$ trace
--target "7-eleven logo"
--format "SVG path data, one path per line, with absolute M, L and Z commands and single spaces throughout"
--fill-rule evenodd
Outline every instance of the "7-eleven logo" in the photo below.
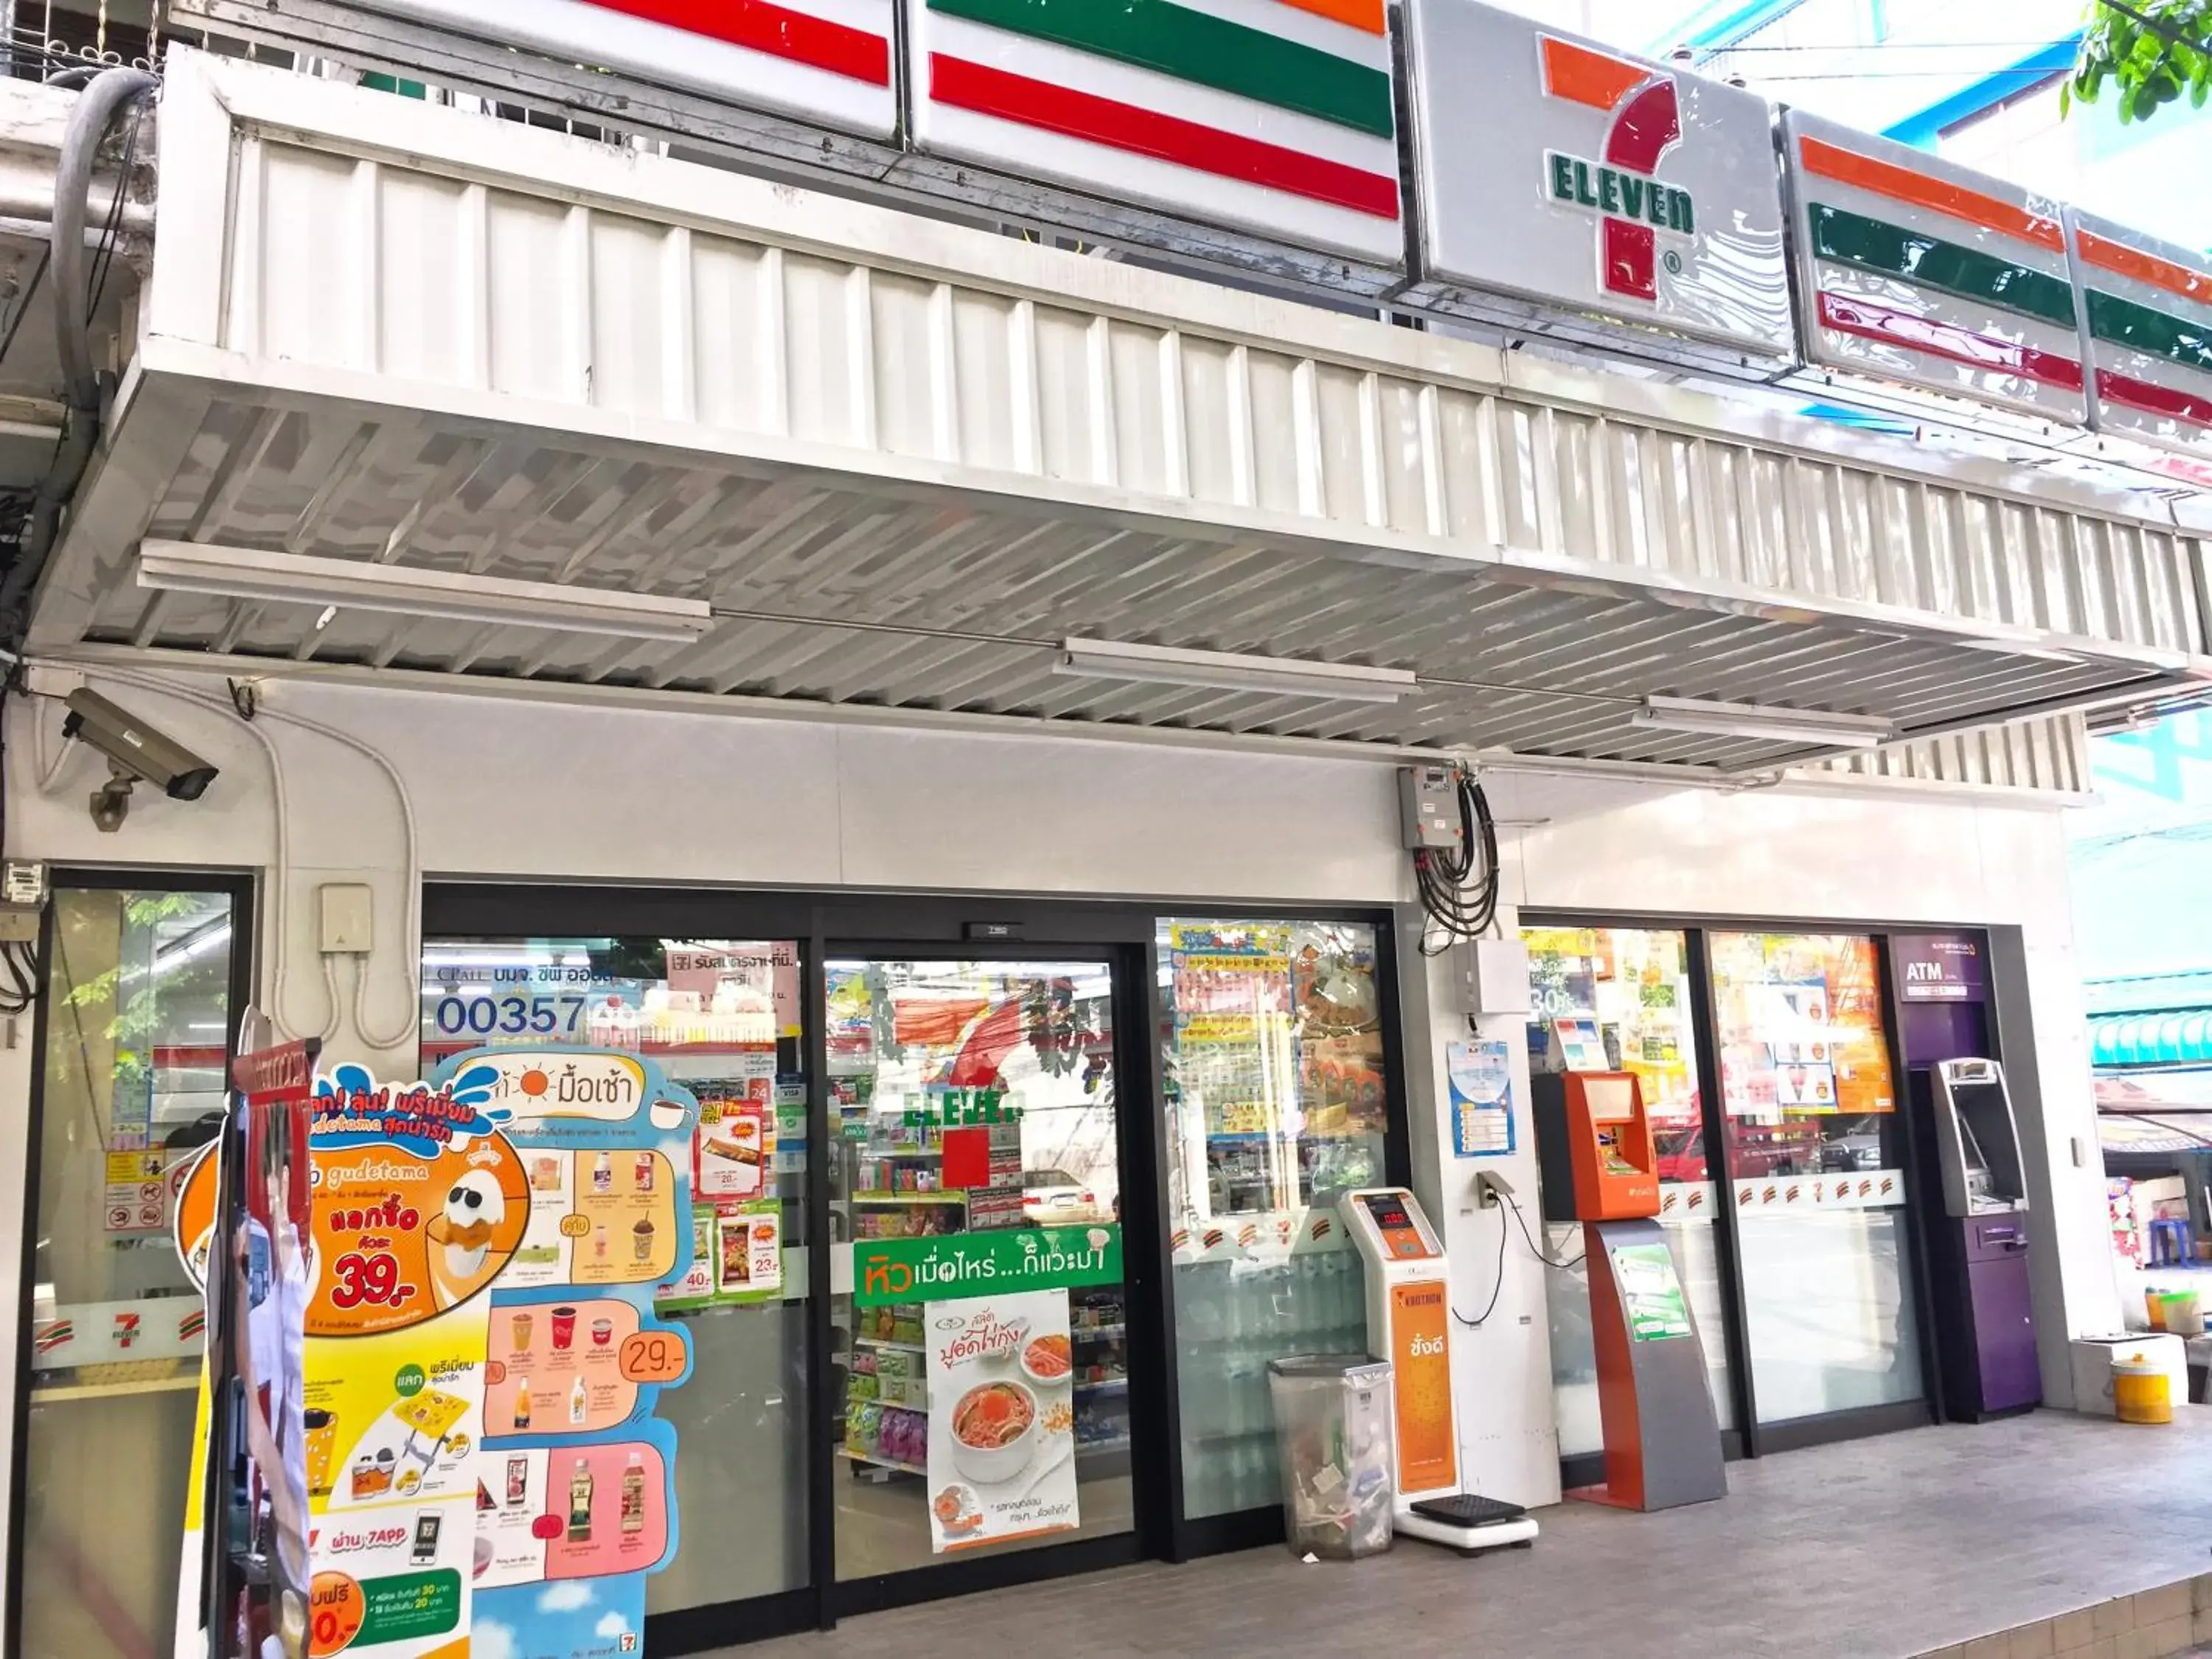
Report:
M 1600 214 L 1600 283 L 1607 294 L 1656 301 L 1659 231 L 1692 236 L 1695 230 L 1694 206 L 1687 192 L 1657 181 L 1654 174 L 1662 158 L 1681 139 L 1676 82 L 1671 74 L 1550 36 L 1540 36 L 1545 90 L 1548 94 L 1598 109 L 1611 117 L 1599 161 L 1547 151 L 1545 185 L 1553 199 Z M 1679 269 L 1679 257 L 1670 251 L 1665 257 L 1669 270 Z

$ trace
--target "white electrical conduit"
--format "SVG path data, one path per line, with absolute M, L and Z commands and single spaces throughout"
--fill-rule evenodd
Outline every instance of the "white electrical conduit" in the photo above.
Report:
M 306 717 L 263 705 L 253 720 L 240 721 L 261 745 L 270 763 L 276 810 L 274 926 L 270 1015 L 283 1036 L 296 1037 L 281 1012 L 289 955 L 289 932 L 285 924 L 290 870 L 288 854 L 286 795 L 281 760 L 272 740 L 258 727 L 260 720 L 274 720 L 317 735 L 357 752 L 374 763 L 392 783 L 399 808 L 405 846 L 404 921 L 400 942 L 401 973 L 407 1000 L 403 1023 L 389 1036 L 370 1030 L 367 1020 L 369 976 L 366 961 L 356 969 L 353 1013 L 355 1032 L 367 1048 L 379 1051 L 397 1048 L 419 1031 L 420 1011 L 414 966 L 419 957 L 421 886 L 416 820 L 411 795 L 400 772 L 381 752 L 348 733 Z M 101 668 L 100 676 L 235 718 L 236 710 L 228 699 L 205 696 L 125 670 Z M 322 963 L 331 1013 L 319 1036 L 325 1042 L 337 1033 L 342 1017 L 335 965 L 327 954 Z M 46 785 L 59 773 L 58 763 L 47 772 Z

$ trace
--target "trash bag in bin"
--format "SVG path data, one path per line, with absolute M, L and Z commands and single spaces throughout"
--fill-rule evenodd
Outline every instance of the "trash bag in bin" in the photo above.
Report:
M 1362 1355 L 1289 1356 L 1269 1363 L 1269 1379 L 1285 1497 L 1286 1540 L 1294 1554 L 1355 1559 L 1390 1547 L 1394 1503 L 1393 1366 Z

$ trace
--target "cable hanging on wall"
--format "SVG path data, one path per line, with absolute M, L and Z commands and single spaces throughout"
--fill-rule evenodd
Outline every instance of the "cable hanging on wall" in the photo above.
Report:
M 1424 955 L 1441 956 L 1453 943 L 1474 939 L 1494 927 L 1500 894 L 1500 874 L 1496 823 L 1485 793 L 1472 768 L 1459 764 L 1453 769 L 1461 834 L 1456 849 L 1425 846 L 1414 849 L 1413 860 L 1420 899 L 1429 921 L 1419 945 Z

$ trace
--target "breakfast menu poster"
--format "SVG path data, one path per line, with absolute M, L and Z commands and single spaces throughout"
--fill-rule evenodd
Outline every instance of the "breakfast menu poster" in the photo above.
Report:
M 473 1487 L 471 1653 L 507 1659 L 613 1659 L 641 1652 L 646 1575 L 671 1561 L 678 1546 L 674 1428 L 654 1415 L 660 1391 L 687 1378 L 691 1359 L 684 1331 L 653 1316 L 656 1287 L 689 1275 L 694 1251 L 693 1144 L 699 1105 L 652 1061 L 626 1053 L 553 1048 L 475 1051 L 445 1061 L 439 1077 L 483 1092 L 499 1109 L 526 1188 L 527 1221 L 514 1258 L 486 1302 L 482 1426 Z
M 1079 1524 L 1074 1453 L 1072 1348 L 1067 1292 L 1051 1289 L 929 1303 L 924 1310 L 929 1425 L 927 1472 L 933 1551 L 941 1553 L 1073 1529 Z

